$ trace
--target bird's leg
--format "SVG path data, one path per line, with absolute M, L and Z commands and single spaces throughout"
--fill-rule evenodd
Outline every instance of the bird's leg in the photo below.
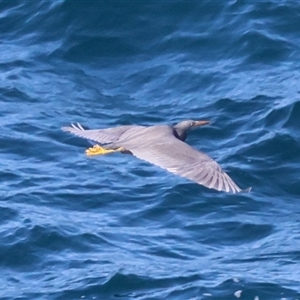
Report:
M 106 154 L 116 152 L 120 152 L 125 149 L 121 147 L 120 148 L 112 149 L 107 149 L 96 144 L 92 147 L 88 148 L 85 152 L 87 156 L 105 155 Z

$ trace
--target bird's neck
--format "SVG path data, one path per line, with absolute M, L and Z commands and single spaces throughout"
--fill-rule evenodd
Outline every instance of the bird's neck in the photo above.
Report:
M 185 130 L 177 129 L 179 128 L 174 128 L 174 135 L 179 139 L 183 141 L 185 141 L 187 137 L 187 134 Z

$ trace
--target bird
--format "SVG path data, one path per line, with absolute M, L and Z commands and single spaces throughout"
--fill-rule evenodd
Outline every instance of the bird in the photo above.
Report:
M 140 159 L 151 163 L 159 167 L 177 175 L 188 179 L 208 188 L 229 193 L 249 192 L 251 188 L 243 190 L 224 172 L 218 163 L 206 154 L 192 147 L 186 143 L 187 133 L 190 129 L 211 123 L 206 120 L 185 120 L 173 125 L 159 125 L 149 126 L 127 125 L 101 129 L 94 129 L 88 130 L 83 128 L 81 124 L 77 123 L 70 126 L 62 127 L 63 131 L 69 132 L 83 138 L 96 142 L 94 146 L 87 149 L 86 156 L 104 155 L 109 153 L 120 152 L 124 154 L 130 154 Z

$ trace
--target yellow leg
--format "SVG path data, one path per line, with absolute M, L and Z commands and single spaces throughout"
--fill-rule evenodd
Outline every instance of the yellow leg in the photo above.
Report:
M 123 149 L 122 148 L 112 149 L 107 149 L 102 147 L 97 144 L 92 147 L 88 148 L 85 152 L 87 156 L 105 155 L 106 154 L 115 152 L 119 152 Z

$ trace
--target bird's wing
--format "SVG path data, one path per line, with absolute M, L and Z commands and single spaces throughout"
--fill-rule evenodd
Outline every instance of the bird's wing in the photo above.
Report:
M 216 162 L 206 154 L 196 150 L 172 135 L 168 135 L 161 139 L 154 141 L 153 139 L 150 144 L 141 142 L 139 144 L 127 142 L 123 143 L 122 146 L 129 150 L 135 156 L 151 163 L 178 175 L 189 179 L 207 187 L 221 191 L 236 193 L 242 191 L 233 181 L 221 168 L 217 162 Z
M 71 126 L 66 127 L 62 127 L 62 130 L 65 131 L 70 132 L 80 137 L 95 141 L 101 144 L 105 144 L 112 143 L 118 140 L 119 137 L 132 126 L 122 126 L 111 128 L 102 129 L 88 130 L 84 129 L 78 122 L 75 126 L 75 124 L 71 124 Z

